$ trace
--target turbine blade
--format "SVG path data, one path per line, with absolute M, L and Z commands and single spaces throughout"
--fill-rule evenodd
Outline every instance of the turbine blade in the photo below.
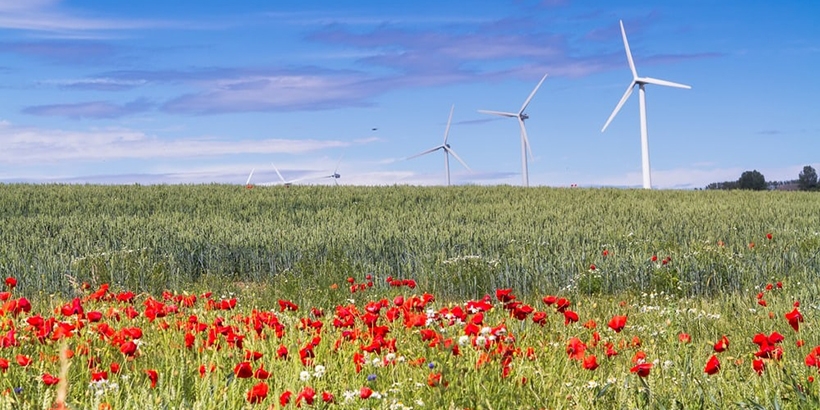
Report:
M 633 79 L 637 79 L 638 77 L 636 69 L 630 49 L 622 20 L 620 22 L 620 26 L 628 62 L 633 75 Z
M 671 87 L 687 89 L 691 89 L 691 86 L 687 85 L 664 80 L 647 77 L 643 77 L 638 79 L 638 81 L 648 84 L 652 84 Z
M 487 110 L 478 110 L 478 112 L 486 114 L 495 115 L 506 117 L 518 117 L 518 114 L 506 112 L 493 111 Z
M 249 185 L 253 174 L 255 170 L 255 167 L 250 173 L 248 177 L 245 186 Z
M 344 155 L 345 154 L 342 154 L 337 162 L 334 170 L 334 174 L 336 174 L 338 170 L 340 164 Z
M 529 155 L 530 159 L 534 159 L 528 138 L 528 137 L 525 126 L 524 121 L 519 118 L 519 123 L 521 131 L 521 134 L 523 138 L 523 142 L 527 151 Z
M 407 160 L 419 157 L 436 151 L 442 148 L 444 146 L 438 146 L 422 152 L 406 158 L 405 160 Z
M 547 77 L 548 74 L 545 73 L 545 74 L 537 85 L 532 91 L 528 97 L 523 104 L 521 108 L 518 113 L 519 116 L 523 113 L 534 96 L 544 81 Z
M 276 173 L 279 177 L 280 179 L 283 183 L 287 183 L 287 182 L 279 171 L 275 164 L 271 163 Z
M 632 81 L 629 86 L 616 107 L 601 130 L 603 133 L 607 127 L 617 114 L 631 94 L 633 90 L 636 83 Z
M 444 135 L 444 140 L 443 145 L 446 145 L 450 128 L 452 118 L 454 109 L 454 105 L 452 105 L 451 108 L 447 124 Z
M 459 161 L 468 171 L 472 172 L 471 168 L 460 158 L 452 148 L 445 148 L 446 152 L 453 155 L 453 157 Z

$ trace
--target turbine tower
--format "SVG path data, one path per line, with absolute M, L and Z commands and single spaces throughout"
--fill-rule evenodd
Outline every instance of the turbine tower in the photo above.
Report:
M 620 25 L 622 36 L 629 65 L 632 72 L 633 78 L 626 91 L 604 126 L 600 132 L 604 132 L 610 123 L 622 107 L 633 91 L 636 84 L 639 88 L 640 121 L 641 133 L 642 165 L 643 189 L 651 189 L 651 176 L 646 115 L 645 85 L 650 84 L 687 89 L 691 89 L 691 86 L 648 77 L 639 77 L 637 73 L 630 49 L 622 20 L 621 19 Z
M 447 187 L 450 183 L 449 154 L 456 158 L 468 171 L 472 171 L 469 167 L 454 151 L 447 142 L 454 108 L 454 104 L 451 108 L 450 113 L 444 135 L 443 144 L 407 158 L 408 160 L 422 156 L 436 151 L 441 149 L 444 153 L 444 159 L 446 179 Z
M 523 183 L 525 187 L 529 187 L 528 179 L 527 152 L 532 159 L 532 154 L 524 122 L 524 121 L 530 117 L 524 112 L 537 91 L 548 75 L 546 73 L 527 98 L 520 109 L 517 113 L 504 112 L 484 110 L 477 110 L 482 113 L 507 117 L 517 118 L 520 127 L 522 166 L 522 171 Z

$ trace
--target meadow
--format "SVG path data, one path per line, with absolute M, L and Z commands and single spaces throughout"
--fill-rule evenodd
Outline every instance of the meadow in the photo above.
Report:
M 352 408 L 817 408 L 820 333 L 815 329 L 820 261 L 820 213 L 816 194 L 796 192 L 654 191 L 496 187 L 330 187 L 308 186 L 253 188 L 220 185 L 152 186 L 0 185 L 0 276 L 8 278 L 3 300 L 0 348 L 0 405 L 9 408 L 127 408 L 210 409 L 303 407 Z

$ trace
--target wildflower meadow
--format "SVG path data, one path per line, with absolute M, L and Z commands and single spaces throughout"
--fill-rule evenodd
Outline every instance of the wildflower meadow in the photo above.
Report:
M 820 408 L 820 332 L 817 328 L 820 219 L 815 194 L 794 192 L 702 192 L 490 187 L 337 187 L 129 186 L 1 185 L 0 190 L 0 324 L 0 409 L 273 409 L 286 408 L 485 409 L 530 408 L 561 409 Z

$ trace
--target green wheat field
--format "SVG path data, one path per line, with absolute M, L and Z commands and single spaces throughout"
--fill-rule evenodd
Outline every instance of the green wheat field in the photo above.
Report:
M 279 408 L 472 409 L 542 408 L 547 409 L 820 409 L 820 332 L 817 312 L 820 305 L 820 196 L 804 192 L 667 191 L 493 187 L 348 187 L 304 186 L 257 188 L 224 185 L 138 186 L 0 185 L 0 274 L 6 285 L 0 295 L 0 409 L 275 409 Z

